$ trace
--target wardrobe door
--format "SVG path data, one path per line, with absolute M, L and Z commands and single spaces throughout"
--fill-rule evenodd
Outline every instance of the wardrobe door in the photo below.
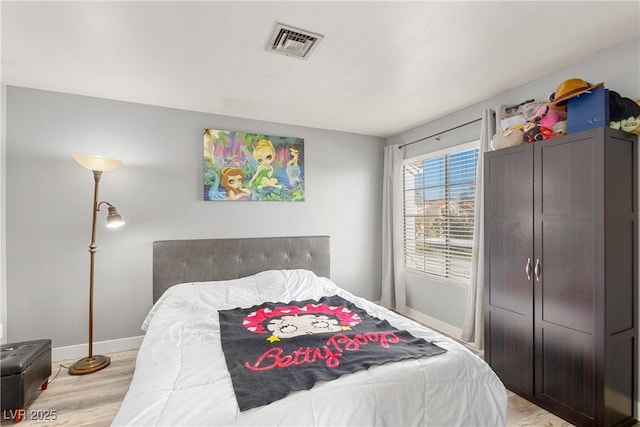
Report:
M 485 154 L 485 358 L 507 387 L 522 394 L 533 395 L 533 258 L 533 215 L 532 197 L 533 191 L 533 158 L 530 144 L 515 147 Z
M 581 138 L 568 137 L 534 145 L 535 184 L 534 223 L 535 234 L 534 249 L 534 266 L 536 375 L 535 395 L 537 400 L 580 425 L 587 425 L 593 422 L 595 389 L 595 327 L 601 315 L 594 310 L 598 303 L 595 298 L 602 261 L 599 249 L 602 245 L 601 220 L 602 202 L 602 180 L 601 171 L 602 159 L 592 138 L 590 134 Z
M 637 397 L 635 393 L 638 374 L 636 367 L 638 338 L 637 325 L 637 261 L 638 257 L 637 242 L 638 229 L 637 224 L 638 189 L 637 160 L 637 140 L 631 139 L 629 134 L 609 131 L 604 143 L 605 175 L 604 193 L 606 200 L 604 215 L 605 219 L 605 250 L 603 302 L 606 314 L 602 332 L 605 358 L 604 367 L 604 387 L 603 397 L 605 401 L 602 416 L 605 425 L 617 425 L 633 418 Z

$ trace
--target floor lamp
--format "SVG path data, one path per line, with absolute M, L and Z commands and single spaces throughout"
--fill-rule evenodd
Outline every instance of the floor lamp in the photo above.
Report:
M 73 158 L 79 165 L 93 172 L 94 180 L 94 189 L 92 219 L 91 242 L 89 246 L 90 260 L 89 297 L 89 321 L 88 356 L 77 361 L 69 368 L 69 374 L 74 375 L 82 375 L 92 373 L 105 368 L 110 364 L 110 358 L 105 356 L 97 355 L 93 355 L 93 302 L 94 280 L 94 257 L 97 247 L 95 242 L 97 213 L 103 204 L 108 205 L 107 227 L 113 228 L 121 226 L 124 222 L 114 206 L 107 202 L 103 201 L 98 203 L 98 189 L 102 172 L 113 170 L 121 164 L 120 160 L 93 155 L 84 155 L 74 154 Z

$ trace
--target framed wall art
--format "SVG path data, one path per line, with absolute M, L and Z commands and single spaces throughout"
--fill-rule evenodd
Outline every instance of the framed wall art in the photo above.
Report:
M 204 201 L 305 201 L 304 176 L 304 138 L 274 136 L 227 130 L 205 129 L 203 133 L 203 144 L 204 160 L 203 175 Z

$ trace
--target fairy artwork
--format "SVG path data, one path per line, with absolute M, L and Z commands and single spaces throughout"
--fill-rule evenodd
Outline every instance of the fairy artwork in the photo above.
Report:
M 304 138 L 274 136 L 242 132 L 211 129 L 203 129 L 203 188 L 205 201 L 305 201 L 304 178 Z

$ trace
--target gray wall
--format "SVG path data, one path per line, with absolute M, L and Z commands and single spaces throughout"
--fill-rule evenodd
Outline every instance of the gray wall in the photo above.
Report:
M 6 264 L 9 341 L 51 338 L 55 347 L 87 343 L 88 271 L 93 175 L 73 162 L 72 153 L 100 154 L 122 159 L 122 167 L 102 175 L 99 198 L 116 205 L 128 224 L 114 231 L 104 228 L 105 212 L 100 212 L 97 236 L 94 342 L 142 335 L 139 328 L 152 303 L 152 241 L 168 239 L 246 237 L 321 234 L 331 236 L 332 279 L 355 294 L 374 300 L 379 299 L 382 148 L 386 142 L 380 138 L 135 104 L 8 86 L 6 104 Z M 305 138 L 306 202 L 204 202 L 202 194 L 202 128 L 226 129 Z
M 604 82 L 606 87 L 634 100 L 640 97 L 640 38 L 605 51 L 584 61 L 549 74 L 543 78 L 536 80 L 493 97 L 414 128 L 388 139 L 388 144 L 404 144 L 440 132 L 481 117 L 484 108 L 492 108 L 498 105 L 515 105 L 527 99 L 545 100 L 554 91 L 558 84 L 569 78 L 578 77 L 591 82 Z M 468 293 L 466 288 L 434 280 L 422 275 L 409 273 L 407 279 L 407 304 L 411 308 L 456 328 L 462 328 L 465 306 Z M 406 156 L 411 157 L 469 141 L 478 140 L 480 133 L 480 123 L 476 123 L 442 135 L 439 140 L 432 138 L 424 142 L 414 144 L 406 149 Z

